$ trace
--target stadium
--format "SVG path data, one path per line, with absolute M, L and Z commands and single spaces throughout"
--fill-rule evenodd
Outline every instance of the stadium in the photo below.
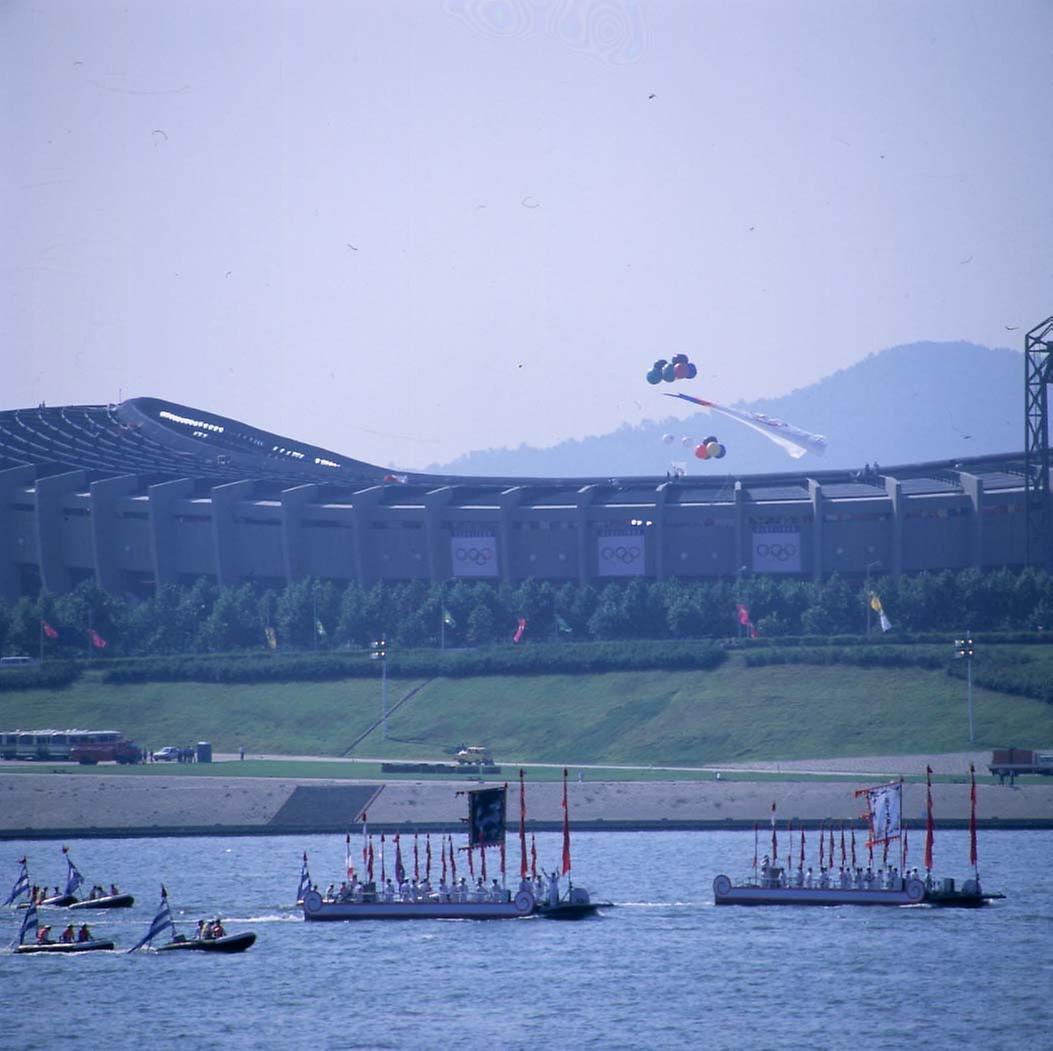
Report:
M 114 593 L 148 596 L 160 585 L 208 578 L 223 586 L 250 581 L 271 587 L 307 577 L 371 585 L 379 581 L 471 578 L 510 583 L 524 579 L 589 582 L 628 577 L 706 579 L 758 572 L 819 579 L 834 572 L 851 578 L 932 570 L 1024 566 L 1029 560 L 1029 478 L 1037 477 L 1032 452 L 903 465 L 868 473 L 829 471 L 695 478 L 487 478 L 398 473 L 199 409 L 145 396 L 117 404 L 16 409 L 0 413 L 0 596 L 62 594 L 87 579 Z M 1048 503 L 1048 445 L 1041 491 Z

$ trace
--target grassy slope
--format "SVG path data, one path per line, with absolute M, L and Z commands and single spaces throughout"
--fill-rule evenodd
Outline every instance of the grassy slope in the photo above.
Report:
M 433 681 L 390 720 L 388 740 L 374 732 L 354 750 L 356 755 L 440 759 L 461 742 L 490 744 L 497 759 L 576 763 L 700 764 L 720 761 L 953 751 L 968 748 L 964 683 L 935 671 L 786 666 L 746 669 L 736 659 L 714 672 L 644 672 L 586 676 L 504 677 Z M 379 714 L 379 683 L 368 681 L 253 685 L 159 684 L 107 687 L 91 676 L 63 691 L 6 693 L 0 699 L 0 719 L 5 727 L 117 727 L 150 747 L 209 739 L 218 751 L 232 751 L 242 744 L 255 753 L 339 755 Z M 977 746 L 1053 744 L 1053 706 L 979 689 L 975 691 Z M 391 682 L 391 703 L 418 683 Z

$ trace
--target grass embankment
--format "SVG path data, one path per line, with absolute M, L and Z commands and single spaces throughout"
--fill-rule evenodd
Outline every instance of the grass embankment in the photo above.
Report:
M 695 766 L 723 762 L 956 751 L 968 748 L 964 683 L 939 669 L 785 665 L 747 668 L 738 655 L 716 670 L 616 672 L 598 675 L 502 676 L 433 680 L 389 719 L 386 739 L 375 729 L 350 754 L 371 757 L 441 760 L 461 743 L 488 743 L 497 761 Z M 251 684 L 149 683 L 119 686 L 103 684 L 96 672 L 60 691 L 6 691 L 0 709 L 5 727 L 108 727 L 122 730 L 150 748 L 209 739 L 215 750 L 292 755 L 342 755 L 380 716 L 380 686 L 377 680 Z M 979 688 L 974 691 L 977 749 L 1006 745 L 1041 747 L 1053 743 L 1053 705 Z M 423 680 L 395 680 L 389 682 L 389 707 Z M 1053 647 L 1027 647 L 1031 661 L 1053 668 Z M 329 776 L 374 776 L 340 767 Z

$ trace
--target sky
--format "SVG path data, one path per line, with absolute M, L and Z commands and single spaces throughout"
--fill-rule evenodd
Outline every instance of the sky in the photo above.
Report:
M 179 0 L 8 0 L 0 6 L 0 134 L 5 147 L 0 169 L 0 409 L 157 395 L 374 462 L 414 468 L 487 447 L 549 444 L 666 416 L 672 403 L 643 381 L 653 360 L 685 351 L 701 371 L 690 392 L 725 403 L 786 394 L 885 347 L 926 339 L 1021 347 L 1024 332 L 1053 312 L 1053 218 L 1048 189 L 1053 153 L 1048 44 L 1053 35 L 1050 1 L 851 0 L 414 0 Z

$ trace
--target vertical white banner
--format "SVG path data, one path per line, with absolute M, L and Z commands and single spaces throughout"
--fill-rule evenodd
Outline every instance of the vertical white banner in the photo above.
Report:
M 498 564 L 496 536 L 453 536 L 451 540 L 451 554 L 452 572 L 455 577 L 498 577 Z
M 800 529 L 773 529 L 759 530 L 755 529 L 752 534 L 753 570 L 757 572 L 782 573 L 796 573 L 801 571 L 800 538 Z
M 624 535 L 602 535 L 597 539 L 598 562 L 598 575 L 602 577 L 615 576 L 642 576 L 645 572 L 645 536 L 634 534 Z

